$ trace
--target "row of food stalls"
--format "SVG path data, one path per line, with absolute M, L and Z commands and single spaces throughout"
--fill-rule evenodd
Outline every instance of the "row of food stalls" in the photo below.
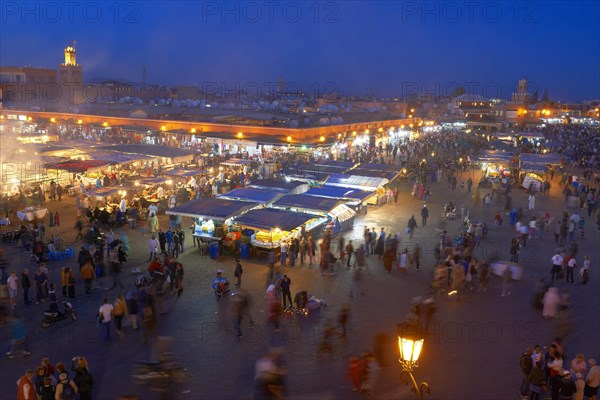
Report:
M 386 186 L 398 176 L 399 172 L 392 166 L 376 164 L 357 164 L 345 162 L 331 161 L 321 165 L 309 164 L 295 165 L 283 173 L 280 179 L 264 179 L 253 182 L 245 188 L 237 188 L 213 198 L 201 198 L 166 210 L 166 214 L 194 218 L 194 237 L 201 241 L 217 243 L 224 248 L 240 249 L 241 257 L 248 257 L 250 251 L 269 252 L 280 247 L 281 241 L 297 237 L 303 233 L 328 228 L 336 233 L 351 228 L 358 212 L 369 204 L 380 204 L 379 198 L 385 197 Z

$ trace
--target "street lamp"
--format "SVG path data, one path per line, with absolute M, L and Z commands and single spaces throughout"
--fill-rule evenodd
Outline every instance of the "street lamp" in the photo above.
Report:
M 416 380 L 412 372 L 414 368 L 418 367 L 418 359 L 424 344 L 424 340 L 423 329 L 417 320 L 409 320 L 397 326 L 398 343 L 400 356 L 399 361 L 402 368 L 401 375 L 402 382 L 408 385 L 412 383 L 411 391 L 415 393 L 419 400 L 423 400 L 424 395 L 430 395 L 430 389 L 428 383 L 422 382 L 417 384 Z

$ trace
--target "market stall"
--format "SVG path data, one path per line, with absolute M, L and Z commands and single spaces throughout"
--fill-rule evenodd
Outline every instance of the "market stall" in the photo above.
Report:
M 260 205 L 257 203 L 217 198 L 203 198 L 201 199 L 193 200 L 176 207 L 167 210 L 165 214 L 194 218 L 195 226 L 193 236 L 200 240 L 213 241 L 221 241 L 229 231 L 230 219 Z
M 545 172 L 552 166 L 556 167 L 560 166 L 563 162 L 563 156 L 557 153 L 521 153 L 519 157 L 519 167 L 521 171 Z
M 327 220 L 336 224 L 334 230 L 344 230 L 352 227 L 353 222 L 356 212 L 344 205 L 342 200 L 338 199 L 313 196 L 304 194 L 298 195 L 287 195 L 282 197 L 272 204 L 273 207 L 292 211 L 311 213 L 328 219 Z
M 229 192 L 218 196 L 218 198 L 236 200 L 249 201 L 262 204 L 269 204 L 271 203 L 283 195 L 281 192 L 276 191 L 272 190 L 268 190 L 249 188 L 239 188 L 233 190 Z
M 86 194 L 91 197 L 96 197 L 96 200 L 100 202 L 116 204 L 123 197 L 127 195 L 128 187 L 118 186 L 108 186 L 106 187 L 96 188 L 89 190 Z
M 525 175 L 521 186 L 526 189 L 535 192 L 539 192 L 541 191 L 543 187 L 544 179 L 538 175 L 534 173 L 530 172 Z
M 390 183 L 389 178 L 377 176 L 367 176 L 343 174 L 335 174 L 328 178 L 324 184 L 325 187 L 339 187 L 349 189 L 353 189 L 373 192 L 373 195 L 367 198 L 367 204 L 372 205 L 381 205 L 386 196 L 386 185 Z
M 249 235 L 252 246 L 263 249 L 275 249 L 279 247 L 282 240 L 292 238 L 300 234 L 302 228 L 307 231 L 313 230 L 325 222 L 326 219 L 318 215 L 288 211 L 271 208 L 264 208 L 251 210 L 240 216 L 235 218 L 235 223 L 246 229 L 244 232 Z

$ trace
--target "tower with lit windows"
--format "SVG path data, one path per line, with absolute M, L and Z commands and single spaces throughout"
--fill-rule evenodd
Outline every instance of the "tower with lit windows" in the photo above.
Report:
M 64 63 L 59 64 L 59 74 L 62 93 L 61 100 L 68 103 L 75 104 L 83 103 L 84 99 L 83 92 L 83 83 L 82 66 L 76 62 L 76 54 L 75 41 L 69 41 L 68 45 L 64 50 Z

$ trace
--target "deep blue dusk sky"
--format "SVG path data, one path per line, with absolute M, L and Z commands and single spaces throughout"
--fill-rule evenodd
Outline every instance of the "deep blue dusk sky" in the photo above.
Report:
M 0 2 L 0 66 L 29 65 L 56 68 L 68 39 L 77 39 L 78 62 L 83 65 L 85 78 L 108 77 L 141 81 L 142 66 L 146 64 L 148 83 L 212 85 L 226 81 L 228 89 L 236 84 L 268 87 L 283 75 L 286 82 L 311 93 L 333 81 L 342 94 L 400 96 L 421 91 L 436 94 L 450 92 L 459 83 L 484 96 L 508 98 L 518 79 L 528 75 L 532 87 L 538 87 L 540 98 L 545 87 L 553 100 L 574 101 L 600 97 L 600 1 L 531 2 L 494 1 L 468 2 L 375 1 L 293 2 L 272 1 L 244 2 L 73 2 L 79 5 L 72 9 L 63 2 L 29 2 L 25 11 L 22 2 Z

